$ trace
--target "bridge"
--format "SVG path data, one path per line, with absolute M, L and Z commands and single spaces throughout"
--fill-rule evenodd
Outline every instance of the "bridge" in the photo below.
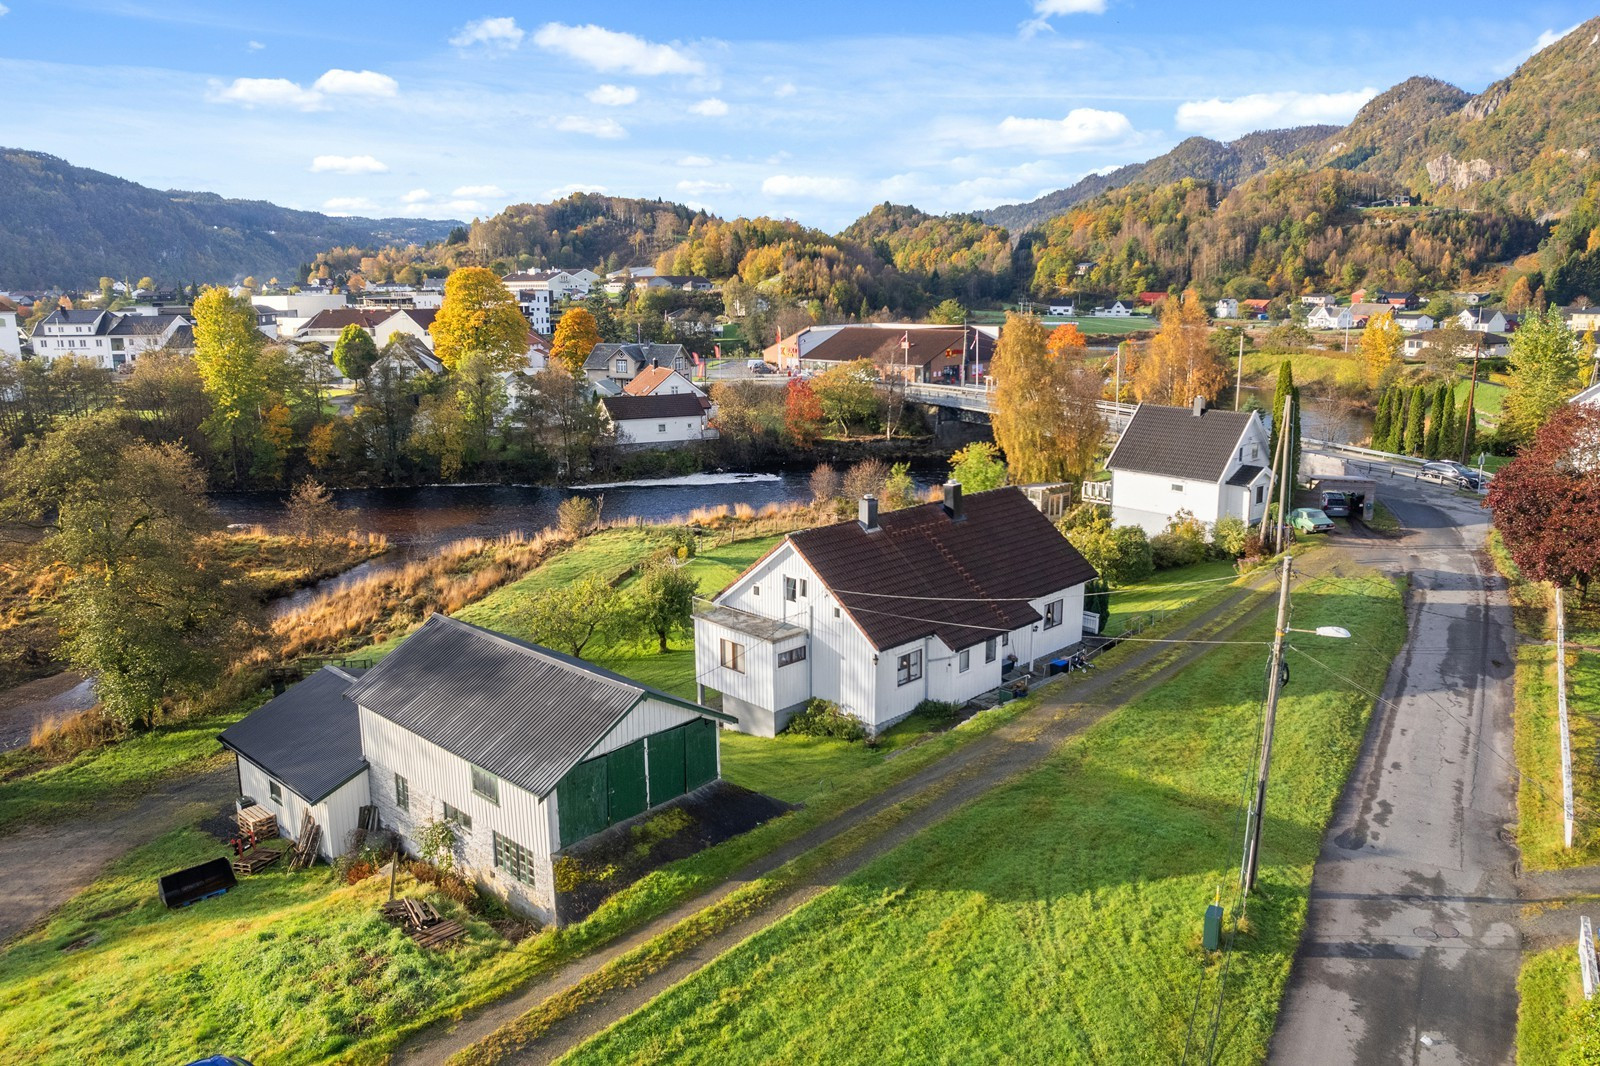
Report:
M 934 406 L 955 409 L 967 413 L 990 415 L 993 409 L 993 390 L 985 387 L 918 383 L 910 383 L 905 386 L 904 395 L 907 400 Z M 1116 437 L 1125 428 L 1136 409 L 1136 405 L 1101 400 L 1096 405 L 1107 420 L 1109 435 Z

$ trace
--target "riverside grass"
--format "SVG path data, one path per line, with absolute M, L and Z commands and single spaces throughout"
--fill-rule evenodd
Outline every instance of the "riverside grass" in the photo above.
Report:
M 1259 724 L 1263 647 L 1221 647 L 1069 742 L 1042 767 L 980 799 L 738 947 L 562 1060 L 569 1063 L 837 1061 L 932 1062 L 974 1060 L 1124 1062 L 1177 1061 L 1196 991 L 1208 1006 L 1217 996 L 1218 960 L 1198 950 L 1202 911 L 1237 875 L 1240 809 Z M 1326 822 L 1360 747 L 1372 700 L 1301 657 L 1281 705 L 1260 886 L 1232 959 L 1218 1042 L 1219 1062 L 1258 1062 L 1263 1056 L 1304 918 L 1310 876 Z M 1317 645 L 1316 658 L 1376 691 L 1405 630 L 1400 595 L 1389 582 L 1369 576 L 1339 589 L 1309 590 L 1295 597 L 1296 625 L 1347 625 L 1361 639 Z M 1268 639 L 1271 621 L 1262 619 L 1240 636 Z

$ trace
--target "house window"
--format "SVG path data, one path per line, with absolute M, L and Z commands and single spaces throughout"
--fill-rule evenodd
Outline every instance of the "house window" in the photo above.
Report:
M 1252 444 L 1250 450 L 1250 457 L 1252 461 L 1256 460 L 1258 457 L 1258 447 L 1256 444 Z
M 272 802 L 276 804 L 282 804 L 282 796 L 281 787 L 277 781 L 269 781 L 269 795 Z
M 492 774 L 476 766 L 471 766 L 471 784 L 473 793 L 495 805 L 499 806 L 498 791 L 498 779 Z
M 446 802 L 443 802 L 443 817 L 445 821 L 466 830 L 472 830 L 472 820 L 470 815 Z
M 841 610 L 837 605 L 833 609 L 833 614 L 836 619 L 841 617 Z
M 626 358 L 619 358 L 615 360 L 614 371 L 617 375 L 622 376 L 627 375 L 628 365 Z
M 513 878 L 530 886 L 535 885 L 535 862 L 532 852 L 494 831 L 493 836 L 493 864 L 498 869 L 504 870 Z
M 786 601 L 795 601 L 797 598 L 799 585 L 796 579 L 792 577 L 783 577 L 784 597 Z
M 720 657 L 722 667 L 738 673 L 744 673 L 744 645 L 723 638 L 720 643 Z
M 778 666 L 781 667 L 804 661 L 807 657 L 807 649 L 803 645 L 796 648 L 780 651 L 778 655 Z
M 920 679 L 922 675 L 922 652 L 918 650 L 899 656 L 897 666 L 897 684 L 902 686 Z
M 1171 491 L 1176 492 L 1182 492 L 1184 487 L 1181 483 L 1172 483 L 1170 487 Z
M 658 432 L 663 434 L 667 431 L 667 427 L 665 423 L 660 423 L 662 424 L 658 424 Z
M 1255 489 L 1255 503 L 1258 505 L 1263 502 L 1264 494 L 1264 486 L 1257 485 Z
M 1046 605 L 1044 628 L 1049 629 L 1061 625 L 1063 621 L 1063 600 L 1055 600 Z
M 394 781 L 397 807 L 402 810 L 409 810 L 409 784 L 406 778 L 397 773 L 394 777 Z
M 997 639 L 992 637 L 985 640 L 985 663 L 991 663 L 995 661 L 997 654 Z
M 964 673 L 969 671 L 971 662 L 971 654 L 970 649 L 962 649 L 958 655 L 958 672 Z

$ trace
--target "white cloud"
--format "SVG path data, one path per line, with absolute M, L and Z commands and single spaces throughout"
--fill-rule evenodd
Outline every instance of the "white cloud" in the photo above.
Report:
M 728 115 L 729 107 L 723 100 L 716 98 L 707 98 L 696 103 L 689 108 L 691 112 L 702 116 L 715 117 Z
M 706 180 L 685 180 L 678 182 L 676 188 L 680 192 L 692 195 L 720 194 L 731 192 L 734 187 L 730 184 Z
M 342 215 L 377 212 L 379 209 L 377 204 L 365 197 L 340 197 L 330 199 L 324 202 L 323 210 L 329 214 Z
M 602 84 L 585 95 L 592 102 L 606 106 L 625 106 L 637 102 L 639 95 L 637 88 L 630 86 L 619 86 L 611 84 Z
M 448 42 L 454 46 L 464 48 L 479 44 L 506 49 L 513 49 L 519 46 L 525 37 L 525 31 L 517 25 L 513 17 L 491 17 L 468 22 Z
M 985 139 L 996 145 L 1022 147 L 1045 153 L 1067 152 L 1126 141 L 1134 138 L 1134 130 L 1128 118 L 1120 112 L 1076 107 L 1061 119 L 1050 119 L 1007 117 Z
M 398 90 L 398 83 L 391 77 L 371 70 L 353 71 L 335 68 L 327 71 L 313 83 L 312 90 L 327 94 L 381 97 L 394 97 Z
M 0 4 L 0 17 L 2 17 L 9 13 L 9 9 L 5 4 Z
M 1033 9 L 1036 15 L 1042 18 L 1076 14 L 1103 14 L 1107 8 L 1106 0 L 1033 0 Z
M 482 185 L 469 185 L 456 188 L 451 194 L 452 198 L 464 199 L 487 198 L 491 199 L 503 197 L 506 195 L 500 187 L 490 184 Z
M 1563 30 L 1546 29 L 1538 37 L 1530 54 L 1536 54 L 1565 37 L 1580 27 L 1583 23 L 1579 22 Z
M 371 155 L 348 156 L 330 155 L 319 155 L 313 159 L 310 168 L 311 172 L 329 172 L 350 175 L 384 173 L 389 169 L 386 165 Z
M 287 79 L 277 78 L 238 78 L 224 87 L 214 82 L 210 96 L 214 101 L 237 104 L 246 108 L 263 107 L 291 107 L 303 110 L 316 110 L 322 103 L 322 94 L 305 88 Z
M 701 155 L 688 155 L 682 157 L 677 160 L 677 165 L 684 167 L 707 167 L 713 165 L 713 160 L 709 157 Z
M 549 23 L 539 29 L 532 40 L 543 49 L 566 55 L 602 72 L 618 71 L 643 76 L 670 74 L 703 74 L 706 68 L 701 61 L 670 45 L 650 42 L 632 34 L 612 31 L 596 25 L 569 26 L 561 23 Z
M 761 190 L 764 195 L 781 198 L 800 198 L 837 201 L 850 199 L 856 196 L 856 183 L 847 178 L 780 174 L 769 177 L 762 182 Z
M 259 51 L 265 49 L 266 45 L 260 41 L 252 40 L 247 43 L 247 50 L 253 52 Z
M 467 199 L 453 199 L 440 205 L 445 211 L 457 213 L 468 213 L 481 212 L 486 209 L 483 203 L 475 200 Z
M 1230 138 L 1258 130 L 1319 123 L 1347 123 L 1360 107 L 1377 94 L 1377 89 L 1369 87 L 1348 92 L 1314 93 L 1291 91 L 1251 94 L 1229 100 L 1216 98 L 1182 103 L 1176 111 L 1175 124 L 1179 129 L 1220 138 Z
M 402 198 L 403 203 L 412 204 L 423 203 L 433 198 L 431 192 L 424 188 L 418 188 L 406 193 Z
M 621 139 L 627 136 L 627 130 L 612 118 L 598 119 L 586 116 L 569 115 L 559 119 L 555 124 L 555 129 L 564 132 L 580 133 L 603 139 Z
M 774 95 L 780 98 L 785 98 L 793 96 L 797 91 L 796 86 L 791 82 L 786 82 L 776 87 L 774 91 Z

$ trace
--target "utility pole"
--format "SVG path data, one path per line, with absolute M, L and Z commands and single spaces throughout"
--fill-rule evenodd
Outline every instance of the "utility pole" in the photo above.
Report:
M 1475 418 L 1475 391 L 1482 345 L 1482 335 L 1480 331 L 1477 339 L 1473 356 L 1473 362 L 1466 416 L 1463 420 L 1460 454 L 1460 462 L 1464 465 L 1470 464 L 1468 435 Z
M 1239 339 L 1238 359 L 1236 373 L 1236 383 L 1234 412 L 1240 409 L 1242 385 L 1242 362 L 1244 351 L 1244 333 L 1241 327 Z
M 1288 504 L 1297 471 L 1293 470 L 1292 426 L 1291 417 L 1293 405 L 1293 393 L 1285 396 L 1284 408 L 1281 416 L 1283 420 L 1279 435 L 1282 455 L 1282 467 L 1279 482 L 1279 508 L 1276 535 L 1276 549 L 1281 552 L 1285 550 L 1285 540 L 1288 517 Z
M 1258 776 L 1249 816 L 1247 842 L 1241 875 L 1241 885 L 1244 895 L 1253 891 L 1258 870 L 1260 843 L 1265 807 L 1277 705 L 1281 688 L 1284 644 L 1287 629 L 1292 558 L 1287 551 L 1282 558 L 1278 611 L 1269 669 L 1268 692 Z
M 1123 341 L 1119 341 L 1116 349 L 1115 366 L 1114 402 L 1121 403 L 1121 392 L 1120 387 L 1123 346 L 1129 342 Z

